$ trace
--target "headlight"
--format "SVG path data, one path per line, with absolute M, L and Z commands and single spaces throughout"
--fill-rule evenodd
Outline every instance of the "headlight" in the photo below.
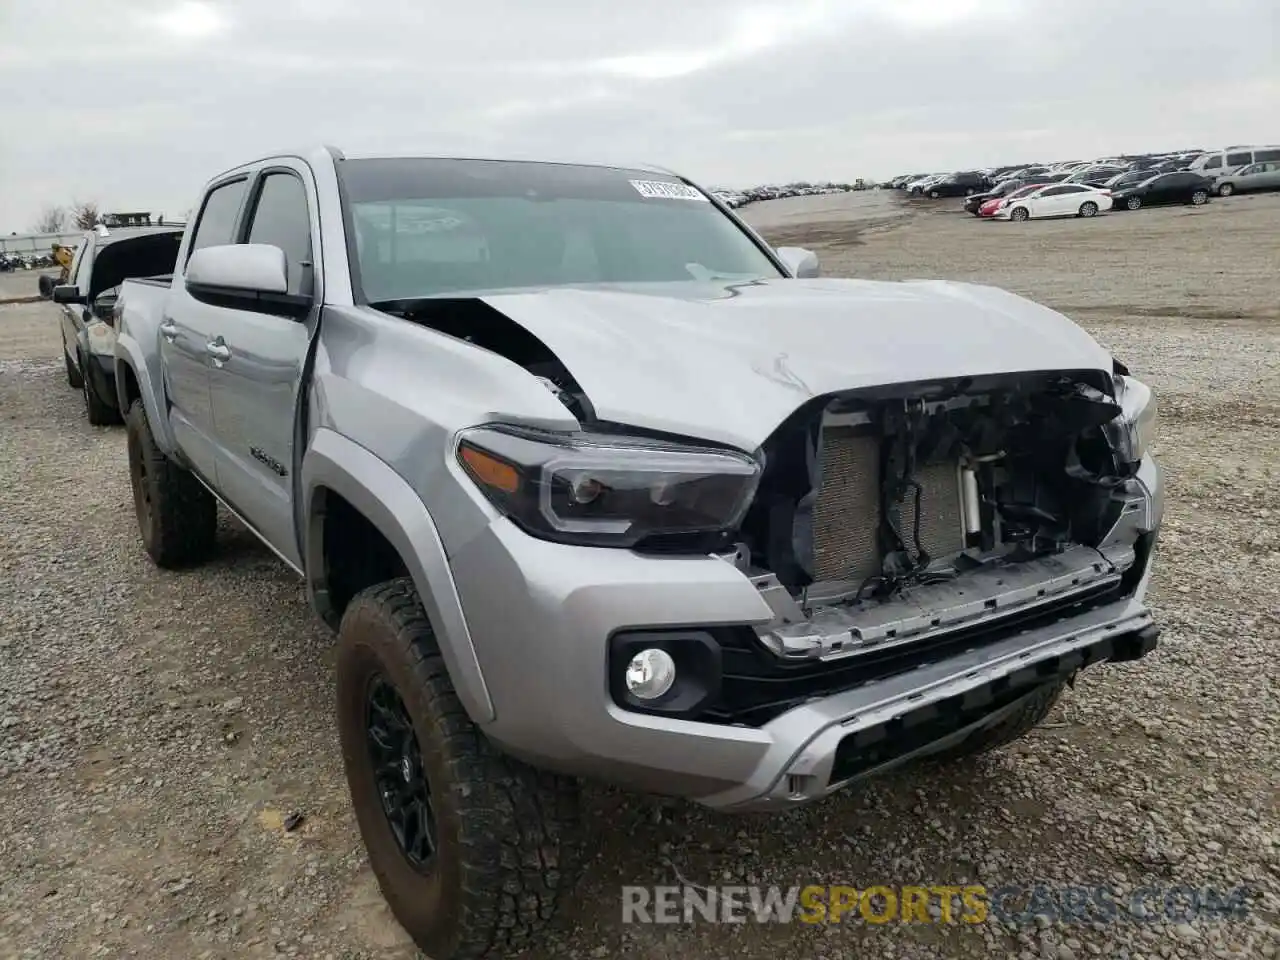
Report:
M 514 427 L 489 426 L 463 432 L 456 452 L 461 466 L 495 506 L 530 534 L 551 540 L 605 546 L 630 547 L 650 538 L 718 533 L 737 526 L 749 505 L 759 479 L 760 463 L 744 454 L 621 437 L 554 434 Z
M 1157 404 L 1153 393 L 1148 386 L 1130 376 L 1115 376 L 1116 398 L 1121 407 L 1121 412 L 1105 429 L 1113 450 L 1120 464 L 1135 465 L 1141 461 L 1154 441 L 1157 415 Z

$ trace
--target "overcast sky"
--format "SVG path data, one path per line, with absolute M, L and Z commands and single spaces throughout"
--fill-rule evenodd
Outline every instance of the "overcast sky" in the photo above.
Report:
M 430 3 L 407 0 L 0 0 L 0 231 L 26 230 L 44 204 L 94 198 L 106 209 L 182 213 L 211 174 L 265 152 L 323 141 L 346 147 L 492 155 L 508 150 L 559 157 L 664 163 L 710 186 L 804 179 L 847 179 L 1028 160 L 1086 158 L 1126 151 L 1280 141 L 1280 5 L 1274 0 L 1169 0 L 1161 5 L 1104 0 L 653 0 L 641 4 L 588 0 L 464 0 Z

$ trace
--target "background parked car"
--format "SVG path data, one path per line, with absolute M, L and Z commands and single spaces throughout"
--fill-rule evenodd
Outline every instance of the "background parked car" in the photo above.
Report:
M 997 219 L 1023 221 L 1034 218 L 1069 217 L 1076 216 L 1090 218 L 1111 207 L 1111 195 L 1107 190 L 1081 184 L 1059 183 L 1039 186 L 1024 195 L 1009 199 L 994 215 Z
M 68 385 L 82 391 L 88 420 L 92 425 L 108 425 L 121 423 L 115 386 L 115 298 L 124 279 L 173 273 L 181 240 L 183 225 L 109 230 L 104 226 L 86 233 L 69 268 L 67 283 L 53 288 L 53 301 L 61 306 L 61 333 Z
M 1118 174 L 1105 181 L 1102 186 L 1107 189 L 1114 191 L 1143 182 L 1157 175 L 1158 171 L 1142 169 L 1142 170 L 1130 171 Z
M 1280 189 L 1280 160 L 1250 164 L 1216 180 L 1214 188 L 1217 195 L 1225 197 L 1237 192 L 1272 189 Z
M 992 184 L 991 180 L 984 174 L 974 171 L 966 171 L 949 175 L 931 184 L 924 192 L 932 199 L 943 197 L 969 196 L 987 190 Z
M 986 191 L 972 195 L 966 198 L 962 209 L 978 217 L 979 211 L 983 204 L 990 200 L 1003 198 L 1027 185 L 1027 182 L 1019 179 L 1007 179 L 999 182 Z
M 1171 204 L 1175 203 L 1201 205 L 1208 201 L 1214 188 L 1214 180 L 1189 171 L 1158 174 L 1142 182 L 1112 192 L 1113 209 L 1136 210 L 1144 206 Z
M 1076 170 L 1066 178 L 1066 182 L 1101 187 L 1112 177 L 1122 173 L 1128 172 L 1126 167 L 1115 165 L 1092 165 Z
M 1242 145 L 1204 153 L 1191 163 L 1189 170 L 1206 176 L 1218 178 L 1234 172 L 1241 167 L 1260 162 L 1280 161 L 1280 146 L 1274 145 L 1246 146 Z
M 1028 184 L 1024 183 L 1004 196 L 990 198 L 982 203 L 979 208 L 978 215 L 982 218 L 993 218 L 1005 205 L 1022 197 L 1028 196 L 1046 185 L 1038 181 Z

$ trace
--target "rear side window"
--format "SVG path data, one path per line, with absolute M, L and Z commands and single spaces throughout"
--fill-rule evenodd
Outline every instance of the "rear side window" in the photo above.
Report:
M 285 252 L 287 264 L 288 293 L 310 293 L 311 234 L 305 187 L 297 176 L 287 173 L 269 173 L 262 180 L 246 242 L 275 245 Z
M 1214 155 L 1205 162 L 1202 169 L 1218 169 L 1222 167 L 1222 159 L 1221 155 Z
M 204 247 L 232 243 L 235 224 L 247 186 L 247 179 L 242 179 L 215 187 L 207 196 L 195 226 L 195 231 L 187 255 L 188 259 L 193 252 Z
M 1255 162 L 1270 161 L 1280 161 L 1280 149 L 1267 149 L 1254 151 L 1254 158 Z
M 1233 166 L 1237 166 L 1250 163 L 1253 159 L 1252 152 L 1245 152 L 1229 153 L 1226 157 L 1226 164 Z

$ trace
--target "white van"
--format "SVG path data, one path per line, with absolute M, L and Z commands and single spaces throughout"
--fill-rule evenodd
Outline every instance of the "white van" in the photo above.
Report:
M 1254 163 L 1280 161 L 1280 146 L 1239 146 L 1203 154 L 1194 160 L 1189 169 L 1204 176 L 1217 178 L 1233 172 L 1241 167 Z

